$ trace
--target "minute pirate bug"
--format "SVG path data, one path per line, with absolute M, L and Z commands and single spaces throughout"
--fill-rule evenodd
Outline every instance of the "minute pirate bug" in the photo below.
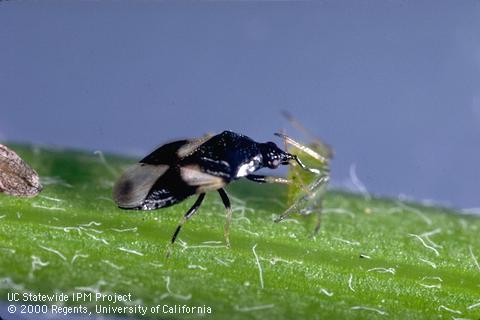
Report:
M 208 135 L 195 139 L 174 141 L 161 146 L 124 172 L 114 186 L 113 191 L 113 199 L 120 209 L 151 210 L 168 207 L 178 203 L 193 195 L 198 193 L 198 198 L 190 209 L 184 215 L 172 236 L 171 243 L 174 243 L 184 223 L 194 215 L 202 203 L 207 191 L 218 191 L 226 210 L 226 221 L 224 229 L 224 234 L 227 247 L 229 247 L 229 229 L 232 217 L 232 212 L 229 198 L 224 188 L 229 183 L 243 177 L 258 183 L 290 183 L 290 179 L 252 174 L 263 167 L 273 169 L 296 162 L 301 168 L 317 175 L 322 175 L 319 169 L 306 167 L 296 155 L 283 151 L 274 142 L 259 143 L 246 136 L 229 131 L 225 131 L 216 135 Z M 292 144 L 304 151 L 308 149 L 287 136 L 277 133 L 276 135 L 285 139 L 286 143 Z M 287 215 L 282 215 L 279 220 L 283 219 Z

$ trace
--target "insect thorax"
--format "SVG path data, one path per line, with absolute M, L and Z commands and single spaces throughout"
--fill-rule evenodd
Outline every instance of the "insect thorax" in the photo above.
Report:
M 217 176 L 220 176 L 227 180 L 231 180 L 239 178 L 251 173 L 262 167 L 263 160 L 259 144 L 253 140 L 245 136 L 228 131 L 225 131 L 213 137 L 205 143 L 193 154 L 189 157 L 185 159 L 185 162 L 197 163 L 204 171 Z

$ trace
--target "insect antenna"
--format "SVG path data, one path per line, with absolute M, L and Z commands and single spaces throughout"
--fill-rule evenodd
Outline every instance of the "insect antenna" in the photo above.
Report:
M 283 220 L 293 213 L 298 212 L 302 215 L 302 210 L 312 199 L 323 194 L 325 188 L 329 181 L 329 176 L 321 174 L 311 185 L 307 186 L 308 190 L 308 193 L 300 198 L 296 201 L 286 210 L 280 216 L 275 219 L 275 222 L 279 222 Z M 317 224 L 315 228 L 315 234 L 317 233 L 320 227 L 321 207 L 321 203 L 318 203 L 319 207 Z M 310 212 L 306 213 L 303 213 L 303 215 L 308 215 Z
M 319 160 L 323 165 L 328 164 L 328 160 L 310 148 L 299 143 L 294 140 L 285 134 L 281 133 L 275 133 L 275 135 L 284 139 L 284 142 L 294 146 L 300 150 L 308 154 L 317 160 Z M 313 168 L 308 167 L 299 159 L 297 155 L 291 154 L 289 152 L 290 159 L 294 160 L 301 168 L 305 170 L 318 175 L 321 173 L 320 170 Z
M 285 110 L 282 110 L 282 114 L 291 124 L 294 127 L 301 132 L 302 132 L 308 136 L 313 140 L 313 144 L 319 148 L 324 156 L 330 159 L 334 156 L 334 152 L 332 149 L 329 145 L 325 143 L 319 138 L 310 130 L 303 126 L 292 114 Z
M 296 141 L 285 134 L 279 133 L 275 133 L 275 135 L 283 139 L 287 143 L 295 147 L 309 155 L 323 164 L 327 164 L 328 163 L 328 159 L 310 148 Z M 297 159 L 295 159 L 303 169 L 305 166 Z
M 320 170 L 315 168 L 311 168 L 304 165 L 298 157 L 299 156 L 293 155 L 293 159 L 299 164 L 301 168 L 308 171 L 318 175 L 321 174 Z
M 297 170 L 292 170 L 293 174 L 294 172 L 295 177 L 299 182 L 300 186 L 305 193 L 307 193 L 309 192 L 306 187 L 306 185 L 303 179 Z M 289 152 L 289 145 L 286 141 L 286 139 L 283 139 L 284 149 L 288 154 Z M 285 131 L 283 128 L 281 134 L 285 136 L 286 136 Z

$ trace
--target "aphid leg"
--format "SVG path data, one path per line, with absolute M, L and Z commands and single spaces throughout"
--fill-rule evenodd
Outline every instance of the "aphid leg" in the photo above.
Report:
M 294 160 L 299 164 L 301 168 L 310 172 L 318 175 L 321 174 L 320 170 L 315 168 L 310 168 L 304 165 L 299 158 L 295 155 L 294 156 Z
M 318 234 L 319 231 L 321 226 L 321 222 L 323 205 L 323 201 L 321 199 L 316 211 L 317 213 L 317 217 L 315 226 L 314 231 L 314 236 Z
M 314 191 L 316 202 L 312 205 L 312 209 L 316 212 L 316 223 L 313 235 L 317 235 L 320 229 L 322 220 L 323 204 L 323 200 L 330 177 L 328 172 L 322 176 L 311 185 L 316 190 Z
M 316 221 L 313 236 L 317 235 L 320 229 L 321 225 L 322 212 L 323 204 L 322 206 L 323 198 L 319 199 L 318 203 L 312 204 L 312 205 L 300 210 L 299 214 L 306 216 L 312 214 L 312 213 L 316 213 Z
M 288 217 L 293 211 L 297 211 L 297 210 L 299 206 L 300 201 L 301 200 L 297 201 L 293 204 L 280 215 L 273 221 L 277 223 L 282 221 Z
M 313 236 L 316 236 L 320 230 L 320 227 L 322 223 L 322 217 L 323 201 L 320 200 L 320 203 L 317 204 L 317 208 L 315 208 L 315 212 L 317 213 L 315 223 L 315 229 L 313 229 Z
M 172 245 L 173 245 L 184 223 L 188 220 L 194 215 L 204 199 L 205 195 L 205 193 L 201 193 L 193 205 L 185 214 L 182 218 L 174 233 L 172 237 L 171 244 Z
M 228 196 L 226 192 L 223 188 L 219 188 L 221 189 L 218 189 L 218 193 L 220 194 L 222 201 L 226 209 L 226 221 L 224 227 L 224 235 L 227 247 L 230 248 L 230 244 L 229 237 L 230 227 L 232 219 L 232 211 L 230 201 Z
M 258 175 L 250 174 L 246 176 L 246 178 L 252 181 L 259 183 L 274 183 L 289 184 L 293 182 L 289 179 L 284 178 L 280 177 L 276 177 L 270 176 Z
M 318 179 L 316 179 L 313 183 L 308 186 L 308 193 L 294 202 L 288 209 L 275 220 L 275 222 L 279 222 L 283 220 L 288 217 L 291 213 L 296 212 L 301 212 L 300 208 L 304 208 L 308 205 L 310 201 L 318 196 L 322 196 L 325 190 L 325 188 L 328 183 L 329 179 L 329 175 L 320 175 Z M 318 214 L 318 218 L 317 225 L 318 227 L 320 222 L 321 208 L 321 199 L 317 201 L 320 206 Z

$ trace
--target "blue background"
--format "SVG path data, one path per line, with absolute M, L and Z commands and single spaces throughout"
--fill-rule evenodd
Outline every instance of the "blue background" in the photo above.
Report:
M 480 159 L 480 1 L 345 1 L 299 2 L 139 2 L 1 1 L 0 6 L 0 140 L 30 142 L 129 154 L 141 157 L 158 145 L 170 140 L 229 129 L 246 134 L 259 141 L 275 140 L 272 133 L 285 127 L 293 137 L 305 140 L 280 114 L 281 109 L 289 110 L 307 127 L 334 146 L 336 153 L 333 165 L 333 185 L 347 188 L 352 185 L 349 170 L 355 163 L 358 176 L 372 193 L 391 196 L 408 195 L 420 199 L 430 199 L 458 207 L 479 207 Z

